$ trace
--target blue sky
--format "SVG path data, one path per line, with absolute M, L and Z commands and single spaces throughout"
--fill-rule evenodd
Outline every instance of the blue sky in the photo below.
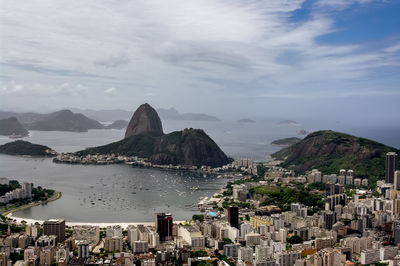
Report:
M 0 59 L 0 105 L 3 110 L 52 110 L 67 107 L 102 109 L 122 108 L 132 110 L 145 101 L 157 107 L 174 107 L 183 112 L 202 112 L 222 116 L 251 116 L 308 117 L 342 119 L 353 121 L 375 121 L 399 124 L 400 76 L 400 1 L 348 0 L 268 0 L 264 1 L 218 0 L 187 1 L 181 0 L 60 1 L 38 0 L 18 2 L 5 0 L 0 11 L 1 48 Z

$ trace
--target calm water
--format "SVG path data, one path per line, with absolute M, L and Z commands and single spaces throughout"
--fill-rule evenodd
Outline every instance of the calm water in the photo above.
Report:
M 39 219 L 56 218 L 64 218 L 69 221 L 84 222 L 140 222 L 153 220 L 155 212 L 165 211 L 173 213 L 174 218 L 179 220 L 189 218 L 198 211 L 189 205 L 197 203 L 201 197 L 210 196 L 217 190 L 225 185 L 226 180 L 213 177 L 199 177 L 190 173 L 163 171 L 148 169 L 138 169 L 123 165 L 91 166 L 52 164 L 51 159 L 44 159 L 26 158 L 14 156 L 0 155 L 0 176 L 4 176 L 21 181 L 28 181 L 44 187 L 52 188 L 63 193 L 62 198 L 44 206 L 39 206 L 16 213 L 19 217 Z M 236 158 L 249 157 L 255 160 L 263 161 L 267 159 L 268 155 L 280 149 L 268 143 L 279 138 L 296 136 L 296 131 L 304 128 L 311 131 L 323 129 L 332 129 L 376 140 L 395 147 L 400 148 L 400 128 L 388 128 L 359 126 L 315 121 L 305 122 L 301 121 L 303 125 L 291 126 L 278 126 L 275 121 L 263 121 L 255 123 L 240 124 L 235 122 L 205 122 L 163 121 L 164 131 L 169 132 L 182 129 L 186 127 L 203 128 L 229 156 Z M 53 132 L 44 132 L 34 131 L 25 140 L 35 143 L 47 145 L 59 152 L 75 151 L 94 146 L 105 144 L 122 139 L 124 135 L 124 130 L 92 130 L 85 133 Z M 0 137 L 0 144 L 12 141 L 8 138 Z M 197 186 L 201 190 L 191 190 Z

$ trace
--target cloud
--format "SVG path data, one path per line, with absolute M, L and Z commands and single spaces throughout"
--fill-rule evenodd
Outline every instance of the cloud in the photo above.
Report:
M 266 1 L 218 0 L 189 1 L 183 0 L 143 0 L 118 2 L 91 0 L 83 2 L 36 0 L 19 2 L 5 0 L 0 11 L 2 30 L 2 48 L 0 62 L 4 76 L 1 94 L 5 97 L 18 94 L 37 95 L 34 102 L 42 102 L 41 95 L 62 95 L 58 104 L 65 107 L 72 96 L 89 95 L 93 103 L 108 102 L 108 95 L 114 94 L 115 105 L 125 101 L 130 109 L 134 98 L 140 104 L 140 95 L 145 98 L 157 95 L 162 107 L 164 101 L 202 108 L 212 99 L 228 98 L 232 95 L 255 97 L 259 95 L 274 95 L 283 98 L 298 97 L 295 95 L 340 95 L 345 92 L 356 94 L 365 93 L 365 82 L 377 91 L 394 82 L 376 74 L 381 72 L 398 74 L 398 70 L 394 70 L 400 63 L 398 44 L 390 44 L 384 47 L 372 48 L 365 43 L 339 44 L 320 42 L 320 38 L 338 30 L 336 26 L 337 14 L 325 10 L 330 9 L 341 10 L 356 4 L 364 6 L 377 1 L 371 0 L 319 0 L 315 1 L 297 0 Z M 309 14 L 299 19 L 294 19 L 298 11 L 304 11 L 306 6 Z M 396 87 L 388 86 L 387 91 L 396 91 Z M 151 95 L 142 91 L 151 91 Z
M 102 66 L 108 68 L 113 68 L 128 64 L 130 61 L 129 57 L 126 54 L 122 53 L 122 54 L 115 56 L 111 56 L 106 58 L 100 59 L 94 61 L 94 64 L 98 66 Z
M 5 96 L 9 95 L 23 97 L 44 97 L 65 96 L 78 97 L 87 96 L 88 92 L 88 87 L 81 84 L 72 85 L 66 82 L 62 84 L 54 86 L 51 86 L 37 83 L 33 84 L 25 85 L 17 83 L 14 81 L 9 82 L 9 83 L 1 85 L 0 94 Z
M 109 95 L 114 95 L 116 93 L 117 89 L 115 87 L 111 87 L 107 89 L 104 91 L 104 92 Z

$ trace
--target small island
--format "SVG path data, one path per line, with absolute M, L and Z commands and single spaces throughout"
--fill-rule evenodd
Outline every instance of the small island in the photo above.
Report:
M 301 139 L 296 137 L 288 137 L 290 138 L 285 138 L 276 140 L 271 142 L 272 145 L 283 146 L 285 147 L 290 146 L 300 141 L 301 141 Z
M 16 140 L 18 141 L 10 142 L 0 146 L 0 153 L 10 155 L 14 155 L 35 156 L 39 156 L 52 157 L 58 155 L 55 151 L 50 148 L 46 146 L 37 144 L 33 144 L 29 142 L 21 140 Z

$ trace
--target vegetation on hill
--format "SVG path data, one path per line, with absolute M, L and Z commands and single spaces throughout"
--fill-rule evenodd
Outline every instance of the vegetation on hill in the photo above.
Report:
M 10 142 L 0 146 L 0 153 L 11 155 L 19 155 L 40 156 L 55 156 L 56 154 L 52 149 L 48 147 L 43 145 L 33 144 L 29 142 L 21 140 L 16 140 L 18 141 Z
M 170 164 L 177 165 L 193 165 L 197 166 L 206 165 L 214 167 L 221 166 L 229 163 L 229 159 L 218 146 L 203 130 L 195 129 L 186 129 L 182 131 L 177 131 L 164 135 L 150 133 L 135 135 L 124 139 L 120 141 L 105 145 L 84 150 L 77 152 L 77 155 L 83 156 L 90 154 L 111 154 L 111 153 L 130 156 L 136 156 L 147 159 L 154 164 L 161 164 L 166 165 Z
M 301 186 L 294 188 L 289 187 L 271 186 L 260 186 L 249 189 L 249 192 L 252 197 L 261 196 L 262 200 L 261 206 L 272 205 L 276 205 L 283 211 L 289 210 L 292 203 L 300 203 L 310 207 L 315 211 L 316 211 L 324 207 L 323 195 L 316 193 L 312 193 L 307 189 Z
M 384 176 L 385 166 L 385 157 L 387 152 L 393 151 L 399 153 L 399 150 L 371 140 L 328 130 L 311 133 L 299 142 L 289 147 L 283 149 L 271 155 L 276 159 L 285 161 L 280 165 L 301 173 L 317 168 L 325 174 L 338 173 L 340 169 L 353 169 L 356 177 L 380 177 Z

